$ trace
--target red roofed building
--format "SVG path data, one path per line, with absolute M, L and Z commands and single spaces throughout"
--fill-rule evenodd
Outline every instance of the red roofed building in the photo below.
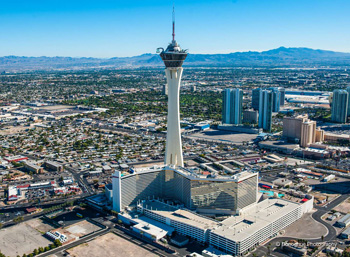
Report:
M 33 208 L 26 208 L 26 212 L 29 213 L 33 213 L 37 211 L 37 208 L 35 207 L 31 207 Z
M 17 162 L 25 160 L 29 160 L 27 159 L 29 158 L 24 156 L 18 155 L 14 156 L 9 156 L 4 158 L 4 160 L 8 161 L 9 162 Z

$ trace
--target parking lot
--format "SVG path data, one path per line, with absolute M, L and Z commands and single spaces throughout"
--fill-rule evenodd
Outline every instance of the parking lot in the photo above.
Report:
M 27 254 L 31 253 L 35 249 L 39 247 L 44 247 L 48 246 L 51 242 L 43 236 L 41 232 L 40 232 L 32 225 L 31 221 L 27 222 L 24 222 L 20 224 L 7 228 L 0 230 L 0 246 L 1 252 L 7 256 L 14 257 L 18 255 L 22 256 L 24 253 Z

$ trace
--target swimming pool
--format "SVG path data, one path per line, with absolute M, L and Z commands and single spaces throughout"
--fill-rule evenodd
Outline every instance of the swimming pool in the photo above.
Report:
M 274 192 L 272 191 L 263 190 L 259 190 L 259 192 L 266 194 L 271 197 L 274 196 Z M 278 194 L 279 199 L 280 198 L 284 196 L 284 194 Z

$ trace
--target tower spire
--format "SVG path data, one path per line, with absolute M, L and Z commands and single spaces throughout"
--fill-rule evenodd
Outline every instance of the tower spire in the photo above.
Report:
M 175 41 L 175 9 L 173 4 L 172 22 L 172 40 Z

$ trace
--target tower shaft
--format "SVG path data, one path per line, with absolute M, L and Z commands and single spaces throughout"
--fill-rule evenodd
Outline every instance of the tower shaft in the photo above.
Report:
M 167 131 L 166 145 L 165 160 L 165 165 L 183 166 L 183 162 L 182 147 L 180 125 L 179 96 L 180 86 L 183 69 L 181 66 L 176 68 L 166 68 L 165 70 L 168 86 L 168 108 Z

